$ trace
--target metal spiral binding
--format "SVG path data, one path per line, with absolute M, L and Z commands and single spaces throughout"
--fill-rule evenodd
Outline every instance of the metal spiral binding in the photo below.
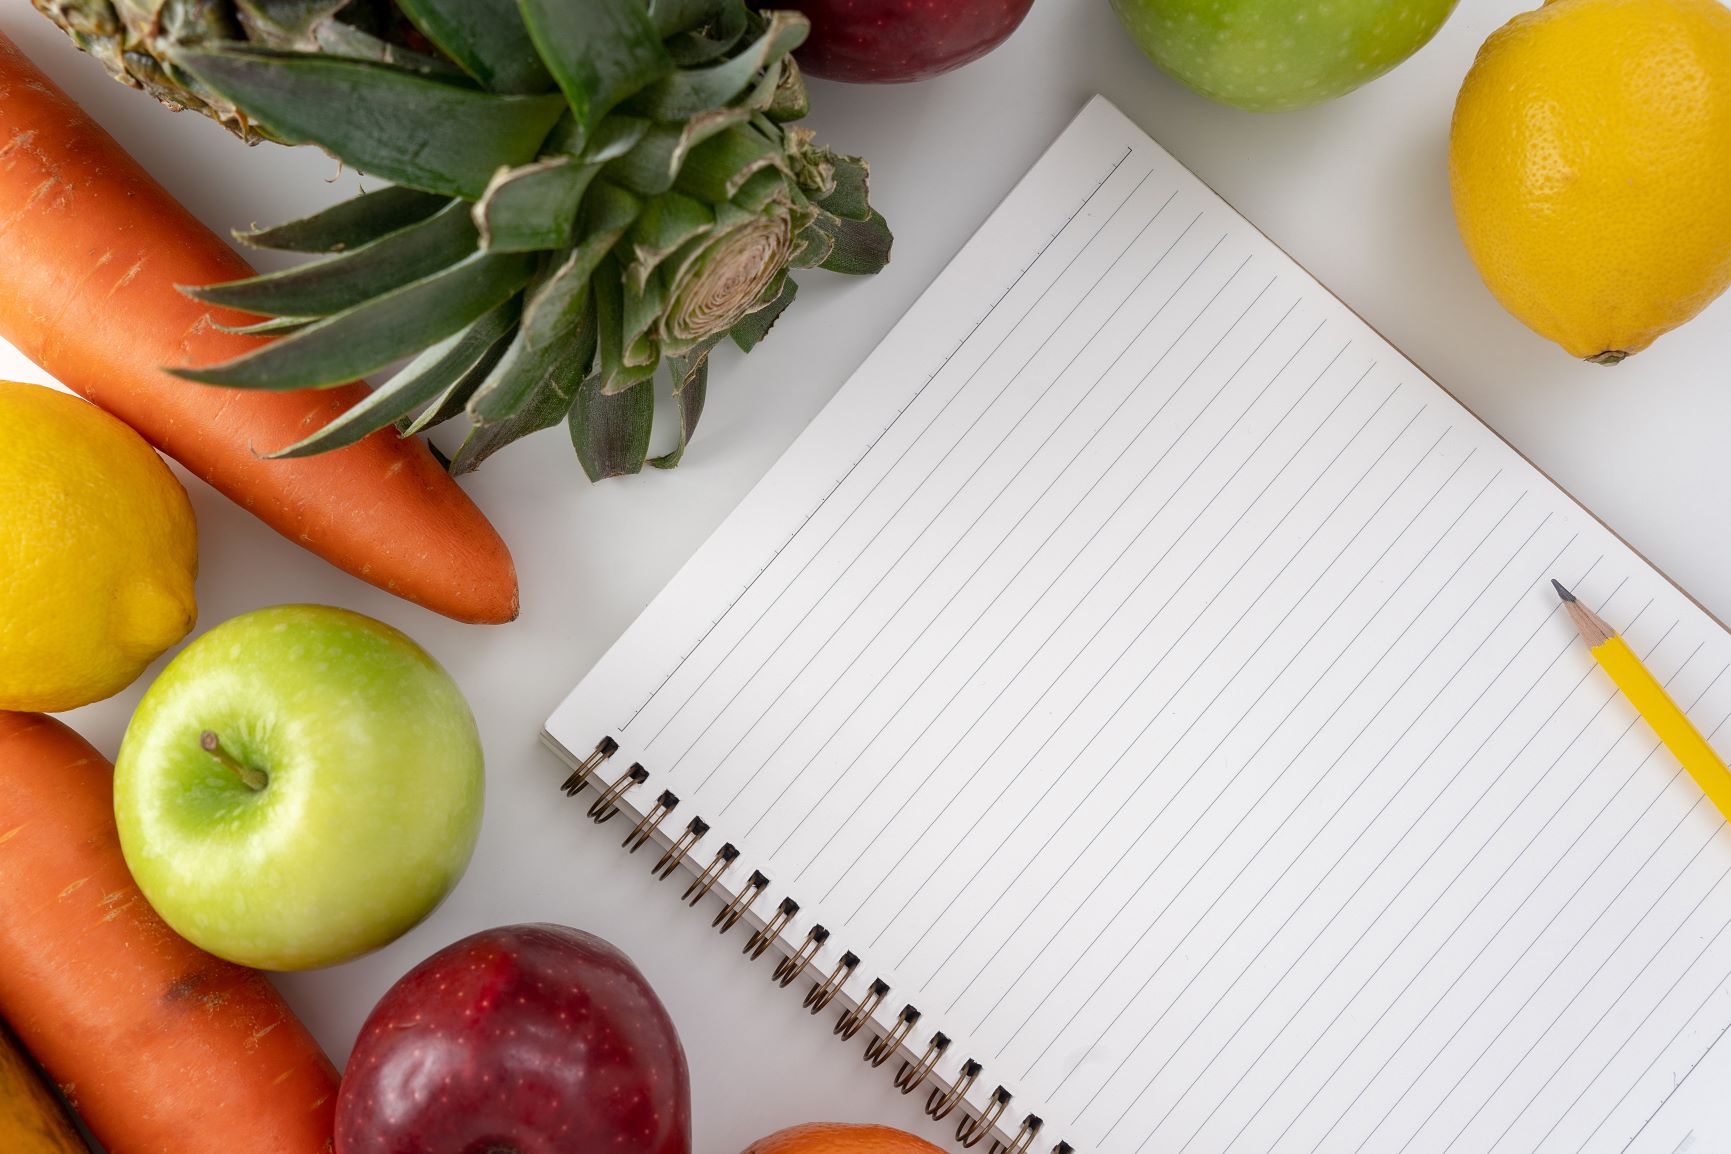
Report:
M 969 1059 L 963 1065 L 960 1076 L 946 1093 L 934 1088 L 928 1096 L 925 1109 L 929 1116 L 940 1121 L 947 1117 L 963 1099 L 984 1068 L 975 1060 Z
M 567 796 L 574 797 L 580 792 L 589 777 L 599 765 L 617 750 L 617 743 L 610 737 L 604 737 L 590 754 L 582 760 L 562 784 L 561 788 Z
M 820 924 L 814 924 L 801 946 L 795 953 L 782 956 L 777 962 L 771 977 L 782 987 L 786 988 L 802 974 L 830 935 L 828 930 Z
M 867 995 L 853 1009 L 845 1011 L 840 1017 L 833 1029 L 834 1033 L 845 1041 L 852 1039 L 890 992 L 890 987 L 880 979 L 874 979 Z
M 588 809 L 587 815 L 598 824 L 604 824 L 609 821 L 619 812 L 618 801 L 631 786 L 647 781 L 648 773 L 640 764 L 634 763 L 609 786 Z
M 904 1096 L 918 1088 L 930 1074 L 950 1044 L 950 1039 L 940 1031 L 934 1034 L 924 1054 L 919 1061 L 911 1066 L 904 1061 L 894 1080 L 896 1086 Z
M 652 874 L 660 880 L 666 880 L 681 864 L 691 848 L 708 832 L 709 826 L 699 817 L 695 817 L 688 825 L 686 830 L 660 857 L 652 868 Z
M 1007 1108 L 1012 1096 L 1001 1084 L 994 1091 L 991 1102 L 985 1111 L 976 1117 L 964 1116 L 958 1124 L 956 1132 L 957 1141 L 965 1148 L 971 1149 L 988 1134 Z
M 710 863 L 690 884 L 681 897 L 689 906 L 694 907 L 707 895 L 728 867 L 739 855 L 737 848 L 731 843 L 724 843 Z
M 621 844 L 630 853 L 634 854 L 657 832 L 661 823 L 679 803 L 678 797 L 669 790 L 663 790 L 653 807 L 645 812 Z
M 762 927 L 751 935 L 742 951 L 755 961 L 779 938 L 781 932 L 800 908 L 797 902 L 790 898 L 784 898 L 776 914 Z
M 1023 1121 L 1015 1138 L 1007 1146 L 994 1138 L 990 1154 L 1027 1154 L 1043 1124 L 1042 1119 L 1035 1115 L 1030 1114 Z M 1061 1149 L 1068 1154 L 1069 1148 L 1066 1143 L 1061 1143 L 1053 1150 L 1055 1154 Z
M 895 1026 L 888 1034 L 875 1037 L 866 1047 L 864 1058 L 874 1068 L 881 1067 L 888 1058 L 895 1053 L 921 1015 L 918 1009 L 910 1004 L 905 1006 Z
M 749 881 L 715 917 L 712 922 L 712 927 L 718 928 L 722 934 L 729 932 L 750 907 L 755 900 L 770 884 L 769 879 L 759 871 L 754 870 Z
M 813 924 L 797 949 L 779 953 L 771 977 L 781 988 L 789 987 L 805 973 L 832 935 L 824 926 Z M 923 1108 L 933 1120 L 943 1120 L 963 1104 L 984 1070 L 980 1062 L 968 1058 L 949 1088 L 931 1088 Z M 1000 1084 L 985 1109 L 972 1116 L 965 1112 L 956 1127 L 956 1141 L 971 1150 L 998 1127 L 1014 1096 Z M 903 1060 L 893 1082 L 904 1096 L 926 1084 L 952 1043 L 942 1031 L 934 1033 L 918 1061 Z M 822 981 L 814 981 L 801 1003 L 814 1015 L 828 1008 L 854 975 L 862 960 L 847 950 Z M 912 1004 L 904 1006 L 892 1029 L 872 1037 L 862 1056 L 875 1069 L 900 1052 L 922 1014 Z M 682 866 L 711 828 L 701 817 L 693 817 L 679 836 L 671 841 L 650 869 L 653 876 L 664 881 Z M 749 915 L 754 904 L 771 886 L 770 878 L 754 869 L 749 879 L 713 918 L 711 925 L 724 934 Z M 603 789 L 587 813 L 599 825 L 615 817 L 627 792 L 649 780 L 649 772 L 636 762 Z M 891 987 L 881 978 L 874 978 L 862 1000 L 840 1015 L 832 1031 L 844 1040 L 853 1039 L 890 995 Z M 747 940 L 742 951 L 754 961 L 777 945 L 801 906 L 784 895 L 775 912 Z M 694 908 L 718 885 L 741 853 L 732 843 L 725 843 L 685 889 L 681 899 Z M 633 854 L 655 837 L 680 798 L 664 789 L 651 807 L 643 813 L 620 844 Z M 619 747 L 612 737 L 603 737 L 560 786 L 566 796 L 576 796 Z M 1029 1154 L 1043 1124 L 1038 1116 L 1028 1114 L 1009 1144 L 994 1137 L 989 1154 Z M 1070 1144 L 1059 1141 L 1051 1154 L 1074 1154 Z

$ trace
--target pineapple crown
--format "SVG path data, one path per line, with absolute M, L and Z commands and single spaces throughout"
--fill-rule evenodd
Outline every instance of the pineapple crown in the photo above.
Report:
M 592 479 L 677 464 L 703 409 L 709 352 L 726 337 L 749 352 L 794 298 L 793 267 L 871 274 L 886 264 L 892 236 L 868 201 L 865 162 L 820 147 L 793 122 L 809 110 L 806 90 L 790 54 L 809 30 L 802 13 L 752 10 L 734 0 L 395 0 L 396 24 L 369 3 L 370 22 L 351 23 L 355 6 L 335 0 L 244 0 L 235 7 L 247 38 L 155 45 L 165 76 L 191 79 L 206 110 L 246 134 L 319 145 L 346 164 L 394 183 L 293 223 L 237 234 L 248 245 L 319 255 L 310 264 L 226 284 L 185 288 L 197 300 L 266 318 L 237 330 L 279 337 L 222 365 L 170 370 L 191 381 L 273 391 L 334 386 L 411 358 L 364 401 L 275 457 L 336 450 L 390 424 L 407 436 L 466 412 L 472 428 L 449 466 L 461 473 L 520 436 L 566 421 L 582 466 Z M 682 425 L 673 451 L 648 459 L 658 375 L 672 388 Z M 157 10 L 210 7 L 207 0 L 110 0 Z

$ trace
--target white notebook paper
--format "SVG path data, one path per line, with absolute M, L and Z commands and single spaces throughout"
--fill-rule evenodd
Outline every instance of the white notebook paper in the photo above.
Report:
M 968 1082 L 951 1120 L 1043 1154 L 1060 1142 L 1105 1154 L 1421 1154 L 1624 1150 L 1731 1021 L 1731 839 L 1713 808 L 1592 663 L 1547 584 L 1554 575 L 1615 624 L 1709 734 L 1731 718 L 1731 636 L 1102 99 L 1092 101 L 776 466 L 556 712 L 546 734 L 575 762 L 606 736 L 618 745 L 591 781 L 626 788 L 615 832 L 648 813 L 656 841 L 629 864 L 645 869 L 699 817 L 707 828 L 683 859 L 746 913 L 738 937 L 775 919 L 771 960 L 824 940 L 789 992 L 845 977 L 828 1017 L 869 1004 L 857 1049 L 918 1011 L 877 1077 L 914 1067 L 940 1031 L 950 1042 L 910 1103 L 940 1108 L 947 1088 Z

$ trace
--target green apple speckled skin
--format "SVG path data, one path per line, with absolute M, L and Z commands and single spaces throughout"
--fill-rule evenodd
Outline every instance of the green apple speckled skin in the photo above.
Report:
M 1292 110 L 1336 98 L 1387 72 L 1425 45 L 1445 22 L 1458 0 L 1111 0 L 1114 10 L 1134 41 L 1165 71 L 1195 90 L 1219 102 L 1253 111 Z
M 245 613 L 210 630 L 174 659 L 143 697 L 124 738 L 116 764 L 114 803 L 124 857 L 145 897 L 176 931 L 212 954 L 262 969 L 295 970 L 337 963 L 388 943 L 428 915 L 457 883 L 474 849 L 483 807 L 483 753 L 473 717 L 453 679 L 402 632 L 352 611 L 292 604 Z M 206 730 L 216 735 L 222 756 L 265 775 L 263 789 L 255 789 L 200 742 Z

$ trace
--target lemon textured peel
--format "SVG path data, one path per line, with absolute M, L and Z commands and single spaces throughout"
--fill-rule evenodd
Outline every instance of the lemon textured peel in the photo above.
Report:
M 0 569 L 8 575 L 0 590 L 0 709 L 58 712 L 105 698 L 130 684 L 156 656 L 186 635 L 195 621 L 196 531 L 193 511 L 184 489 L 152 448 L 128 426 L 84 401 L 40 386 L 0 381 L 0 422 L 14 433 L 8 453 L 0 457 Z
M 1466 248 L 1493 294 L 1518 319 L 1576 356 L 1602 363 L 1618 362 L 1699 313 L 1731 284 L 1731 10 L 1717 0 L 1550 0 L 1543 7 L 1516 17 L 1486 40 L 1459 94 L 1451 132 L 1450 181 L 1457 223 Z

